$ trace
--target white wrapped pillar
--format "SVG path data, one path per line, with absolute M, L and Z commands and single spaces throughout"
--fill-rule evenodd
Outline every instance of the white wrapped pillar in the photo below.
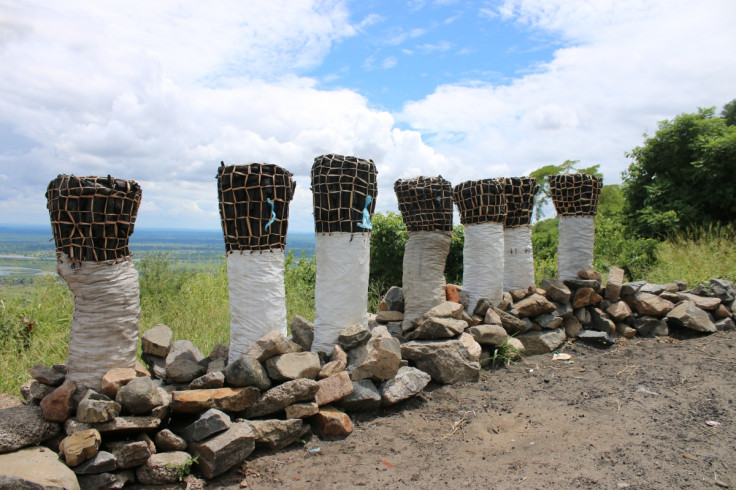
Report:
M 534 260 L 532 242 L 532 231 L 530 225 L 524 225 L 512 228 L 508 228 L 504 230 L 504 283 L 503 290 L 508 291 L 519 289 L 525 289 L 535 284 L 534 265 Z
M 316 235 L 316 274 L 315 297 L 316 314 L 314 324 L 314 338 L 312 350 L 318 352 L 330 352 L 336 343 L 340 332 L 350 325 L 361 324 L 367 327 L 367 310 L 370 252 L 370 234 L 364 233 L 355 234 L 338 232 L 330 234 L 322 233 Z
M 578 278 L 578 271 L 592 269 L 594 259 L 593 255 L 595 230 L 594 219 L 597 212 L 598 200 L 603 180 L 593 175 L 583 174 L 564 174 L 549 176 L 550 192 L 554 205 L 559 217 L 558 268 L 558 279 L 562 280 Z
M 351 325 L 360 324 L 367 327 L 367 309 L 370 262 L 371 215 L 375 208 L 377 170 L 373 161 L 350 156 L 329 154 L 316 157 L 311 172 L 316 239 L 316 272 L 314 338 L 311 351 L 330 353 L 337 342 L 340 332 Z
M 504 232 L 502 223 L 487 222 L 487 223 L 465 225 L 465 238 L 463 252 L 463 289 L 468 293 L 469 301 L 469 311 L 472 313 L 479 299 L 483 298 L 487 299 L 494 305 L 499 304 L 503 298 L 504 256 Z

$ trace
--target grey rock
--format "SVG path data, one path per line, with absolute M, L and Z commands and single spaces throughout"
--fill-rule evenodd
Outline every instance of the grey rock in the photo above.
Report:
M 567 318 L 574 315 L 574 310 L 570 303 L 555 303 L 556 309 L 556 315 L 565 318 Z
M 508 334 L 502 326 L 498 325 L 490 325 L 482 324 L 469 328 L 468 331 L 479 345 L 500 345 L 505 342 L 508 337 Z
M 579 308 L 574 311 L 574 315 L 580 323 L 581 325 L 586 326 L 591 324 L 592 318 L 590 312 L 587 308 Z
M 229 354 L 229 345 L 222 343 L 217 343 L 213 348 L 209 356 L 210 362 L 219 360 L 224 361 L 226 365 L 228 360 Z
M 709 283 L 713 296 L 720 299 L 725 305 L 731 305 L 736 298 L 736 286 L 729 281 L 721 279 L 714 279 L 710 279 Z
M 292 381 L 288 381 L 269 390 L 261 395 L 260 399 L 251 407 L 242 412 L 242 416 L 249 419 L 279 412 L 289 405 L 299 402 L 313 401 L 315 395 L 319 388 L 318 382 L 310 379 L 297 379 Z
M 354 324 L 342 330 L 338 337 L 337 343 L 346 351 L 354 348 L 366 342 L 371 337 L 371 333 L 361 324 Z
M 582 288 L 591 288 L 596 291 L 600 290 L 601 286 L 600 281 L 593 279 L 566 279 L 562 282 L 572 290 Z
M 488 299 L 484 298 L 478 299 L 475 307 L 472 313 L 474 316 L 484 317 L 489 309 L 491 308 L 492 304 Z
M 539 315 L 533 319 L 534 323 L 538 324 L 541 328 L 546 329 L 555 329 L 560 327 L 563 321 L 563 317 L 556 315 L 547 313 L 547 314 Z
M 23 398 L 27 404 L 39 404 L 41 400 L 54 391 L 54 387 L 52 386 L 41 383 L 34 379 L 26 382 L 20 387 L 20 391 Z
M 554 279 L 544 278 L 539 286 L 547 292 L 547 297 L 551 300 L 560 303 L 567 303 L 570 301 L 571 293 L 570 289 L 562 281 Z
M 714 297 L 708 297 L 695 295 L 690 293 L 681 292 L 676 294 L 680 301 L 688 301 L 694 303 L 698 307 L 703 310 L 712 311 L 718 308 L 721 303 L 721 299 Z
M 319 373 L 321 368 L 319 355 L 314 352 L 298 352 L 280 355 L 270 358 L 266 362 L 266 368 L 271 379 L 278 382 L 292 380 L 302 378 L 315 379 Z
M 706 312 L 699 308 L 692 302 L 685 301 L 679 304 L 668 313 L 666 319 L 678 325 L 700 332 L 713 333 L 718 330 Z
M 639 291 L 641 287 L 648 283 L 645 281 L 635 281 L 633 282 L 623 283 L 620 294 L 621 297 L 630 296 L 634 294 Z
M 604 331 L 590 330 L 582 330 L 575 336 L 580 340 L 607 345 L 612 345 L 615 343 L 615 339 L 608 333 Z
M 625 300 L 633 310 L 643 316 L 664 317 L 668 312 L 674 308 L 674 304 L 656 295 L 649 293 L 640 291 L 633 295 L 625 297 Z
M 646 293 L 656 295 L 658 295 L 666 291 L 667 291 L 667 285 L 659 284 L 646 283 L 636 292 L 641 293 Z
M 464 310 L 461 304 L 449 301 L 445 301 L 433 307 L 422 316 L 426 319 L 431 317 L 450 318 L 454 318 L 460 320 L 463 318 L 462 314 Z
M 401 367 L 395 377 L 381 384 L 380 391 L 382 403 L 385 405 L 392 405 L 406 400 L 416 395 L 424 390 L 431 380 L 430 375 L 425 372 L 413 367 Z
M 141 348 L 143 353 L 164 358 L 168 355 L 172 342 L 173 334 L 172 330 L 167 326 L 163 324 L 158 324 L 153 327 L 142 334 L 141 339 Z
M 461 333 L 468 327 L 468 323 L 464 320 L 460 320 L 450 317 L 429 317 L 424 320 L 411 332 L 406 336 L 407 340 L 437 340 L 455 337 Z
M 141 415 L 150 412 L 154 408 L 164 404 L 157 387 L 153 382 L 151 378 L 146 376 L 137 378 L 131 381 L 127 384 L 119 389 L 116 398 L 116 402 L 123 406 L 129 412 L 134 415 Z
M 303 350 L 301 346 L 285 337 L 280 331 L 272 331 L 251 345 L 245 353 L 262 363 L 271 358 L 280 355 L 299 352 Z
M 201 389 L 220 388 L 224 386 L 225 382 L 225 376 L 223 372 L 219 371 L 214 371 L 195 379 L 190 383 L 189 388 L 192 389 Z
M 302 419 L 293 419 L 281 420 L 271 419 L 269 420 L 261 420 L 247 421 L 253 431 L 256 445 L 265 447 L 271 449 L 282 449 L 292 444 L 298 439 L 305 437 L 311 432 L 309 425 L 305 425 Z
M 555 330 L 546 330 L 529 332 L 515 337 L 524 344 L 525 355 L 533 355 L 551 352 L 559 347 L 566 339 L 566 334 L 564 328 L 560 328 Z
M 155 444 L 159 452 L 178 451 L 184 451 L 187 447 L 187 442 L 181 437 L 168 429 L 165 429 L 155 434 Z
M 105 422 L 113 419 L 119 415 L 121 410 L 121 405 L 113 401 L 105 395 L 98 393 L 89 388 L 77 407 L 76 417 L 79 422 L 88 423 L 94 423 Z
M 195 362 L 199 362 L 205 359 L 205 357 L 193 343 L 188 340 L 180 340 L 172 343 L 166 358 L 166 363 L 169 364 L 178 359 L 187 359 Z
M 573 338 L 583 329 L 582 325 L 576 316 L 574 315 L 563 319 L 562 329 L 563 327 L 568 338 Z
M 392 286 L 386 293 L 381 301 L 385 304 L 388 311 L 395 311 L 404 312 L 404 297 L 402 288 L 397 286 Z
M 617 321 L 622 321 L 631 316 L 632 314 L 632 310 L 625 301 L 616 301 L 609 306 L 605 309 L 606 313 L 613 319 Z
M 98 490 L 103 489 L 107 490 L 112 489 L 122 489 L 124 484 L 119 481 L 115 473 L 102 473 L 98 474 L 79 476 L 78 483 L 81 489 L 82 490 Z
M 3 409 L 0 418 L 0 453 L 4 453 L 14 451 L 30 445 L 37 445 L 46 440 L 61 434 L 61 425 L 44 419 L 42 409 L 34 405 L 24 405 Z
M 176 468 L 181 468 L 186 467 L 187 463 L 191 464 L 190 455 L 186 452 L 180 451 L 155 454 L 149 457 L 146 462 L 135 470 L 136 479 L 140 484 L 147 485 L 163 485 L 179 482 L 179 474 Z
M 390 337 L 372 337 L 368 342 L 348 352 L 349 362 L 347 369 L 351 376 L 351 380 L 357 380 L 370 378 L 378 381 L 389 379 L 393 377 L 399 369 L 402 356 L 400 343 L 396 338 Z
M 205 374 L 207 369 L 206 366 L 186 358 L 180 358 L 166 364 L 166 378 L 173 383 L 189 383 L 195 379 Z
M 624 274 L 624 270 L 618 267 L 613 266 L 609 269 L 609 273 L 605 288 L 605 298 L 611 301 L 617 301 L 620 297 L 623 284 Z
M 147 443 L 143 441 L 111 441 L 103 444 L 103 448 L 114 455 L 117 461 L 117 469 L 123 469 L 131 468 L 143 464 L 151 456 L 151 452 Z
M 36 364 L 29 370 L 32 377 L 41 383 L 52 386 L 59 386 L 65 381 L 65 373 L 53 369 L 53 368 L 39 364 Z
M 141 356 L 141 358 L 146 365 L 151 374 L 153 378 L 161 379 L 162 380 L 166 378 L 166 359 L 164 358 L 143 353 Z
M 79 486 L 74 472 L 61 462 L 55 452 L 43 447 L 32 447 L 5 454 L 0 454 L 0 488 L 13 490 L 42 489 L 47 490 L 58 489 L 79 490 Z
M 732 318 L 724 318 L 714 323 L 715 327 L 716 327 L 717 331 L 731 331 L 736 329 L 736 324 Z
M 478 362 L 473 362 L 468 359 L 466 350 L 460 341 L 455 339 L 443 341 L 412 341 L 401 345 L 401 354 L 403 358 L 413 361 L 417 368 L 429 374 L 435 381 L 446 384 L 453 384 L 459 382 L 474 382 L 479 379 L 480 369 Z
M 254 358 L 244 353 L 240 358 L 231 362 L 227 366 L 223 372 L 225 376 L 226 385 L 236 387 L 255 386 L 262 391 L 267 390 L 272 385 L 264 366 Z
M 669 335 L 669 330 L 665 321 L 654 317 L 645 316 L 638 318 L 633 322 L 632 326 L 637 332 L 638 336 L 649 337 L 661 337 Z
M 463 289 L 459 286 L 457 286 L 458 292 L 458 296 L 461 304 L 465 310 L 469 310 L 469 297 L 468 292 Z
M 589 308 L 591 315 L 591 326 L 592 330 L 604 332 L 609 335 L 613 335 L 615 333 L 616 329 L 615 323 L 611 320 L 609 316 L 600 309 L 598 308 Z
M 301 346 L 304 351 L 310 351 L 313 342 L 314 334 L 314 326 L 312 322 L 302 317 L 297 315 L 292 320 L 290 324 L 290 329 L 292 336 L 292 341 Z
M 73 468 L 74 473 L 78 475 L 83 475 L 96 474 L 113 471 L 117 468 L 117 459 L 113 454 L 106 451 L 98 451 L 96 455 Z
M 198 468 L 206 478 L 211 479 L 220 474 L 243 462 L 252 452 L 255 446 L 255 436 L 251 427 L 246 421 L 242 423 L 233 423 L 228 430 L 204 441 L 190 444 L 189 451 L 193 454 L 198 454 Z
M 161 423 L 161 419 L 153 416 L 119 416 L 110 421 L 102 423 L 89 424 L 89 426 L 96 429 L 103 435 L 130 435 L 138 433 L 142 431 L 148 431 L 157 429 Z
M 207 370 L 206 374 L 211 374 L 217 372 L 223 372 L 227 365 L 227 359 L 214 359 L 209 362 L 207 366 Z
M 353 392 L 349 395 L 339 401 L 339 406 L 345 410 L 350 412 L 367 411 L 373 410 L 377 408 L 381 405 L 381 395 L 379 391 L 372 380 L 368 379 L 353 381 Z
M 215 409 L 209 409 L 200 415 L 198 419 L 181 431 L 180 436 L 188 442 L 196 441 L 200 441 L 220 432 L 226 430 L 230 427 L 231 423 L 230 417 L 222 411 Z
M 513 335 L 523 333 L 527 331 L 531 328 L 531 322 L 527 323 L 516 317 L 498 308 L 493 307 L 493 311 L 500 317 L 502 325 L 509 335 Z
M 404 315 L 403 312 L 394 311 L 386 310 L 380 310 L 376 316 L 376 323 L 385 324 L 392 322 L 403 322 Z

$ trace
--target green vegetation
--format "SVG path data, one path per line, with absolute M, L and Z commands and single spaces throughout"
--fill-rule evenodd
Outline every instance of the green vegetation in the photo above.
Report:
M 732 223 L 736 218 L 736 141 L 736 127 L 733 123 L 736 100 L 730 102 L 723 110 L 723 118 L 715 116 L 715 108 L 701 109 L 696 114 L 681 114 L 673 119 L 660 122 L 658 130 L 654 136 L 645 138 L 644 145 L 635 148 L 627 155 L 634 160 L 624 174 L 625 214 L 627 227 L 639 236 L 661 238 L 697 227 Z

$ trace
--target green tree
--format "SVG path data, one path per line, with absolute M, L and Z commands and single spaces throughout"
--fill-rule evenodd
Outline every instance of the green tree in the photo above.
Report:
M 679 115 L 673 119 L 660 122 L 656 134 L 652 137 L 645 136 L 644 145 L 633 149 L 627 156 L 634 160 L 623 174 L 626 222 L 630 230 L 643 237 L 661 237 L 698 226 L 733 222 L 736 218 L 736 126 L 729 126 L 724 118 L 714 117 L 715 108 L 701 109 L 697 113 Z
M 725 119 L 726 124 L 730 126 L 736 125 L 736 98 L 727 103 L 724 107 L 721 113 L 721 117 Z
M 581 162 L 578 160 L 567 160 L 559 165 L 547 165 L 531 172 L 529 176 L 535 178 L 539 186 L 539 189 L 535 197 L 534 204 L 535 213 L 538 219 L 544 217 L 543 207 L 549 203 L 551 198 L 548 176 L 569 173 L 584 173 L 602 177 L 602 175 L 599 170 L 600 165 L 596 165 L 586 168 L 574 168 Z

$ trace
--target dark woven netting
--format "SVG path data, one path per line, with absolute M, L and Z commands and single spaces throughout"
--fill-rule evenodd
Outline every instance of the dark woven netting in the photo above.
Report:
M 251 163 L 242 165 L 220 166 L 217 173 L 219 203 L 222 228 L 227 252 L 238 251 L 258 251 L 285 248 L 289 213 L 289 204 L 293 197 L 296 184 L 292 179 L 292 174 L 276 164 Z
M 440 177 L 425 177 L 421 176 L 411 179 L 400 179 L 395 182 L 394 187 L 402 217 L 408 231 L 435 231 L 452 232 L 452 190 L 450 182 Z
M 602 179 L 588 174 L 570 174 L 554 175 L 549 177 L 550 191 L 557 214 L 563 216 L 593 216 L 597 213 L 598 201 L 602 184 Z
M 534 197 L 539 189 L 539 185 L 533 177 L 512 177 L 501 179 L 504 186 L 504 193 L 506 198 L 507 210 L 505 221 L 505 227 L 510 228 L 530 224 L 533 212 Z
M 46 193 L 47 202 L 57 254 L 66 254 L 74 261 L 90 261 L 99 262 L 120 260 L 130 256 L 129 239 L 134 230 L 134 226 L 141 199 L 141 188 L 135 181 L 117 179 L 110 177 L 79 177 L 61 174 L 49 183 Z
M 377 190 L 377 170 L 373 161 L 350 156 L 329 154 L 315 158 L 311 171 L 311 184 L 313 195 L 315 229 L 317 233 L 347 232 L 352 233 L 361 233 L 371 231 L 363 222 L 365 210 L 370 216 L 374 213 Z
M 453 187 L 453 199 L 458 207 L 462 224 L 466 225 L 491 222 L 504 223 L 507 211 L 503 184 L 497 179 L 481 179 L 483 180 L 466 181 Z

